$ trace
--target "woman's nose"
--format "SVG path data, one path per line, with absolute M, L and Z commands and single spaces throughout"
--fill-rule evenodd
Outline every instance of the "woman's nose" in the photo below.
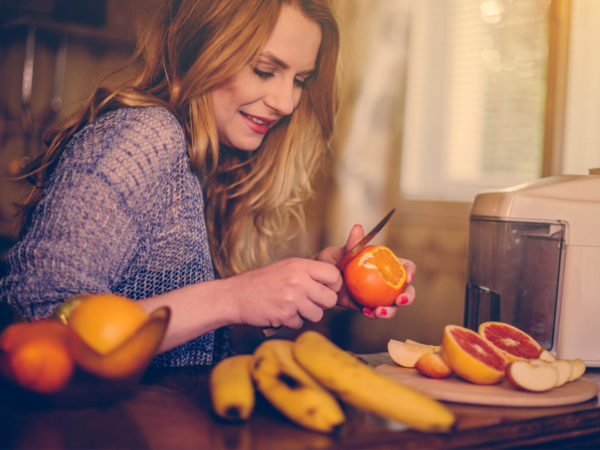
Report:
M 274 83 L 265 99 L 265 103 L 271 108 L 272 108 L 282 115 L 287 115 L 291 114 L 297 105 L 300 99 L 301 89 L 295 85 L 293 78 L 292 80 L 281 79 L 276 83 Z

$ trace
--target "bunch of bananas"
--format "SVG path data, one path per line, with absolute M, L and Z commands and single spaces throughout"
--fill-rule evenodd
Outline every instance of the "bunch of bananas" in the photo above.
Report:
M 255 387 L 277 409 L 291 420 L 308 429 L 328 433 L 333 431 L 345 422 L 345 416 L 339 400 L 353 406 L 402 423 L 414 429 L 427 432 L 448 432 L 456 421 L 453 413 L 438 401 L 402 385 L 378 373 L 372 368 L 315 331 L 305 331 L 293 341 L 274 339 L 263 342 L 252 355 L 236 355 L 219 362 L 210 373 L 210 390 L 213 409 L 218 416 L 228 420 L 242 421 L 248 419 L 254 407 L 255 399 Z

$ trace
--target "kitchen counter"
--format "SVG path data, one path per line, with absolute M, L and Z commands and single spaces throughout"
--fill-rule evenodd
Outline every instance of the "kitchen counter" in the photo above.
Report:
M 14 394 L 5 387 L 0 392 L 0 448 L 131 448 L 224 449 L 385 448 L 548 447 L 600 447 L 600 403 L 597 398 L 577 405 L 537 408 L 492 407 L 447 403 L 457 416 L 456 430 L 447 434 L 432 434 L 413 431 L 402 425 L 353 408 L 347 408 L 347 422 L 332 436 L 305 430 L 290 422 L 260 398 L 250 421 L 242 424 L 228 424 L 211 415 L 207 383 L 209 370 L 205 368 L 149 370 L 132 393 L 118 400 L 99 402 L 78 398 L 79 405 L 58 405 L 48 402 L 40 402 L 38 398 Z M 362 355 L 372 366 L 389 361 L 387 354 Z M 586 377 L 600 383 L 600 369 L 588 369 Z

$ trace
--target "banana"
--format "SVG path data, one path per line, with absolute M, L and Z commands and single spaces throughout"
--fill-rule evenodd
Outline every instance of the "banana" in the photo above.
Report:
M 255 393 L 252 379 L 250 373 L 250 365 L 252 361 L 252 355 L 236 355 L 227 358 L 219 362 L 212 370 L 210 374 L 209 381 L 211 399 L 214 412 L 220 417 L 227 420 L 236 421 L 244 421 L 251 415 L 255 402 Z
M 318 384 L 293 358 L 292 349 L 293 341 L 279 339 L 266 340 L 254 350 L 253 361 L 251 372 L 257 388 L 272 405 L 288 418 L 306 428 L 317 431 L 328 433 L 333 431 L 346 420 L 340 405 L 335 397 Z
M 378 373 L 372 368 L 339 347 L 322 335 L 314 331 L 306 331 L 297 337 L 293 345 L 293 354 L 297 361 L 315 378 L 328 389 L 336 394 L 345 402 L 358 408 L 366 410 L 385 418 L 397 421 L 417 430 L 429 432 L 446 432 L 452 429 L 456 419 L 452 412 L 438 401 L 402 385 Z

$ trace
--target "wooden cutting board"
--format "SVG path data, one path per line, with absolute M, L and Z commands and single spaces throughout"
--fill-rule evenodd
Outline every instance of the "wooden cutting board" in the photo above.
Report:
M 377 372 L 403 384 L 439 400 L 452 402 L 483 405 L 521 407 L 539 407 L 568 405 L 586 401 L 598 396 L 598 384 L 584 377 L 547 392 L 539 393 L 526 392 L 516 389 L 506 380 L 496 385 L 478 385 L 467 382 L 455 376 L 444 379 L 433 379 L 421 375 L 414 369 L 405 368 L 392 364 L 383 364 L 374 368 Z

